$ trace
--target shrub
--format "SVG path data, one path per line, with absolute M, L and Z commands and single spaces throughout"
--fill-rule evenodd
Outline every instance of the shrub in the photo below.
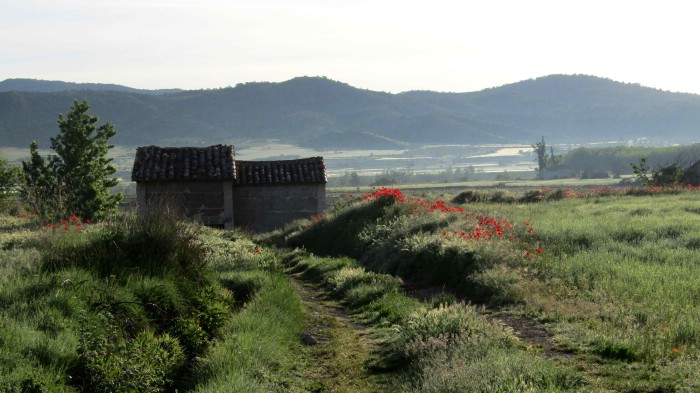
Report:
M 417 300 L 406 296 L 397 290 L 384 292 L 379 298 L 375 299 L 364 308 L 364 317 L 374 322 L 383 322 L 390 325 L 397 324 L 417 309 L 419 308 L 421 303 Z
M 77 266 L 98 272 L 101 276 L 120 275 L 126 272 L 160 276 L 171 273 L 196 281 L 202 279 L 207 261 L 207 247 L 199 237 L 201 229 L 197 226 L 180 221 L 172 214 L 150 210 L 148 214 L 116 217 L 106 223 L 102 229 L 84 233 L 74 233 L 56 236 L 51 234 L 45 237 L 44 268 L 49 271 L 73 266 Z
M 134 291 L 136 297 L 144 307 L 145 310 L 150 319 L 162 330 L 167 330 L 174 318 L 186 312 L 188 305 L 185 297 L 177 286 L 173 281 L 158 280 L 152 279 L 146 279 Z
M 517 200 L 515 196 L 510 192 L 503 190 L 499 190 L 492 193 L 489 198 L 489 202 L 494 203 L 513 203 Z
M 452 199 L 452 203 L 458 204 L 486 202 L 489 199 L 488 194 L 478 191 L 468 190 L 460 193 Z
M 441 305 L 433 309 L 421 308 L 406 318 L 397 330 L 399 338 L 397 342 L 402 348 L 407 358 L 413 359 L 425 356 L 436 351 L 445 352 L 464 342 L 477 342 L 481 340 L 490 340 L 501 341 L 505 343 L 510 342 L 511 338 L 490 322 L 481 317 L 473 306 L 458 303 L 451 305 Z
M 366 272 L 364 268 L 360 267 L 343 267 L 329 277 L 327 281 L 333 292 L 336 296 L 343 296 L 350 289 L 360 284 L 372 282 L 373 277 L 370 273 Z
M 523 196 L 520 197 L 519 202 L 524 203 L 535 203 L 543 201 L 545 198 L 545 193 L 541 190 L 531 190 L 526 192 L 525 192 Z
M 173 322 L 171 329 L 172 333 L 178 337 L 188 357 L 193 358 L 198 355 L 202 354 L 208 345 L 208 335 L 200 325 L 197 319 L 193 317 L 178 317 Z
M 78 351 L 79 357 L 78 380 L 86 391 L 104 392 L 119 391 L 147 391 L 152 392 L 163 391 L 172 380 L 178 369 L 184 366 L 185 357 L 178 340 L 166 334 L 156 336 L 151 330 L 145 330 L 129 341 L 120 332 L 114 322 L 112 314 L 102 313 L 82 328 Z

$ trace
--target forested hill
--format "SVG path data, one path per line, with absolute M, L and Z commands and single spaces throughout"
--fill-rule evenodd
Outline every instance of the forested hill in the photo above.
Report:
M 92 112 L 116 125 L 117 135 L 113 141 L 118 144 L 135 145 L 155 144 L 172 146 L 232 143 L 242 140 L 274 138 L 309 147 L 333 149 L 368 148 L 390 148 L 421 144 L 533 143 L 543 135 L 550 143 L 632 139 L 644 137 L 678 143 L 696 142 L 700 133 L 700 95 L 667 92 L 590 76 L 554 75 L 470 93 L 442 93 L 418 91 L 395 94 L 358 89 L 346 84 L 319 77 L 302 77 L 279 83 L 247 83 L 222 89 L 173 92 L 169 94 L 149 94 L 139 91 L 108 89 L 73 89 L 50 92 L 8 91 L 0 93 L 0 146 L 26 146 L 35 138 L 45 147 L 49 138 L 57 133 L 57 114 L 67 112 L 73 100 L 87 98 L 92 106 Z
M 27 92 L 54 92 L 74 90 L 118 91 L 148 94 L 163 94 L 179 92 L 183 89 L 158 89 L 154 90 L 138 89 L 120 85 L 113 84 L 91 83 L 80 83 L 57 81 L 42 80 L 22 78 L 13 78 L 0 82 L 0 92 L 18 91 Z

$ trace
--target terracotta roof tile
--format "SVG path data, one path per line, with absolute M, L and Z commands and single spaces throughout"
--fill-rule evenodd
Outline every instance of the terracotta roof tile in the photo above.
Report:
M 215 145 L 203 148 L 185 147 L 164 147 L 150 146 L 137 148 L 132 174 L 132 181 L 143 182 L 176 181 L 181 180 L 234 180 L 236 175 L 234 156 L 234 147 L 227 145 Z
M 275 161 L 236 161 L 236 176 L 235 183 L 241 185 L 271 185 L 294 184 L 325 184 L 327 181 L 325 165 L 322 156 L 302 159 Z
M 157 182 L 191 180 L 234 180 L 235 184 L 242 185 L 320 184 L 325 184 L 327 181 L 325 165 L 322 157 L 316 157 L 293 160 L 269 161 L 239 161 L 234 159 L 234 147 L 227 145 L 215 145 L 203 148 L 181 147 L 182 148 L 149 146 L 137 148 L 132 174 L 132 181 L 141 182 Z

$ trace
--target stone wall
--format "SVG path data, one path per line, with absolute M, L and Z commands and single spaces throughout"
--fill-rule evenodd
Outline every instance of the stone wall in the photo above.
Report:
M 257 231 L 266 231 L 281 227 L 293 220 L 301 218 L 307 218 L 321 213 L 325 207 L 325 184 L 307 184 L 303 185 L 289 185 L 249 186 L 239 185 L 234 187 L 233 191 L 235 226 L 244 227 Z
M 233 219 L 232 181 L 179 181 L 159 183 L 153 182 L 137 183 L 137 192 L 139 207 L 148 209 L 169 207 L 189 217 L 195 217 L 201 220 L 204 224 L 217 226 L 232 227 Z

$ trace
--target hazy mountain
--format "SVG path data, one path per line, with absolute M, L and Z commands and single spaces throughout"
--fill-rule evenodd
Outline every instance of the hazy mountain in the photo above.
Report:
M 31 92 L 54 92 L 76 90 L 122 91 L 123 92 L 131 92 L 149 94 L 163 94 L 179 92 L 183 89 L 159 89 L 153 90 L 139 89 L 113 84 L 89 83 L 79 83 L 59 81 L 54 81 L 31 79 L 16 78 L 4 80 L 0 84 L 0 92 L 18 91 Z
M 140 91 L 90 90 L 69 90 L 50 92 L 13 91 L 0 93 L 0 145 L 28 146 L 32 139 L 38 139 L 42 146 L 47 146 L 49 137 L 57 133 L 57 114 L 67 112 L 73 100 L 87 98 L 92 106 L 92 113 L 116 125 L 115 143 L 134 145 L 154 144 L 171 146 L 233 143 L 245 139 L 278 139 L 304 146 L 329 149 L 370 148 L 394 148 L 409 145 L 432 144 L 534 143 L 543 135 L 551 143 L 630 139 L 644 137 L 678 143 L 697 142 L 700 138 L 700 95 L 667 92 L 590 76 L 554 75 L 470 93 L 442 93 L 419 91 L 394 94 L 358 89 L 346 84 L 319 77 L 302 77 L 279 83 L 245 83 L 233 87 L 211 90 L 182 91 L 170 94 L 146 94 Z

